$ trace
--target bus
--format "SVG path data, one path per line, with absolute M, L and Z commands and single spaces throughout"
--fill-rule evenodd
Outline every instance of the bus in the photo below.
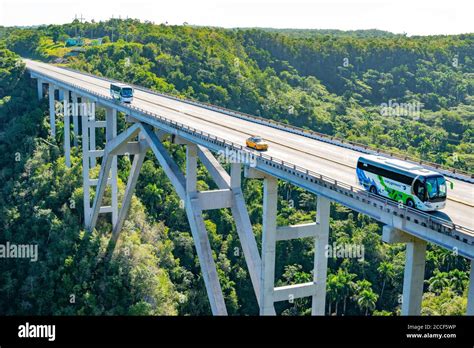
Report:
M 133 99 L 133 88 L 125 84 L 117 83 L 112 83 L 110 86 L 110 93 L 112 98 L 119 101 L 127 103 L 131 103 Z
M 450 182 L 450 189 L 453 189 L 453 183 L 446 180 L 444 176 L 436 172 L 427 169 L 421 166 L 400 160 L 373 155 L 365 155 L 358 158 L 356 172 L 357 178 L 361 186 L 372 193 L 385 197 L 406 205 L 406 206 L 424 211 L 435 211 L 444 208 L 446 204 L 447 192 L 447 182 Z

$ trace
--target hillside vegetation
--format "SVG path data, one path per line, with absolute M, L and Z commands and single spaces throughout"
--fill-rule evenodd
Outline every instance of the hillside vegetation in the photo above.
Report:
M 71 169 L 65 167 L 60 140 L 48 137 L 47 101 L 37 102 L 35 84 L 25 72 L 18 55 L 49 61 L 58 60 L 73 68 L 144 86 L 159 91 L 204 101 L 389 150 L 408 154 L 469 171 L 473 167 L 474 111 L 474 35 L 419 37 L 412 38 L 375 31 L 351 33 L 337 32 L 302 32 L 251 29 L 237 30 L 184 26 L 169 26 L 114 19 L 98 23 L 76 23 L 30 29 L 0 28 L 0 149 L 1 153 L 0 242 L 38 243 L 40 252 L 39 262 L 9 260 L 0 262 L 0 314 L 75 314 L 186 315 L 209 314 L 210 310 L 186 216 L 172 187 L 153 155 L 149 153 L 142 169 L 130 215 L 111 261 L 106 263 L 104 255 L 111 228 L 107 219 L 101 218 L 95 232 L 88 234 L 83 231 L 80 153 L 73 153 Z M 381 242 L 381 224 L 336 204 L 332 204 L 330 243 L 365 245 L 365 259 L 329 258 L 327 313 L 331 315 L 387 315 L 399 313 L 404 263 L 404 245 L 391 246 Z M 206 222 L 229 314 L 258 314 L 257 304 L 230 212 L 223 209 L 205 213 Z M 452 253 L 430 245 L 427 257 L 423 314 L 461 314 L 465 313 L 468 262 Z M 278 243 L 276 273 L 277 285 L 310 281 L 314 247 L 311 239 Z M 280 181 L 278 225 L 315 221 L 316 197 Z M 262 184 L 255 180 L 243 180 L 243 188 L 257 241 L 261 242 Z M 391 102 L 423 105 L 418 114 L 383 115 L 380 105 Z M 309 314 L 309 299 L 277 303 L 277 312 L 288 315 Z M 102 38 L 102 44 L 86 46 L 76 51 L 65 49 L 64 41 L 77 31 L 89 39 Z M 181 146 L 165 143 L 180 167 L 184 165 L 185 151 Z M 216 188 L 206 170 L 200 166 L 198 186 L 203 189 Z M 130 160 L 125 155 L 119 161 L 122 194 L 130 166 Z M 58 120 L 59 134 L 63 124 Z

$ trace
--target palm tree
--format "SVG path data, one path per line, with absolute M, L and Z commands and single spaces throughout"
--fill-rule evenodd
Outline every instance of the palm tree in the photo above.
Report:
M 431 263 L 432 263 L 432 270 L 439 269 L 440 265 L 440 261 L 435 252 L 436 251 L 427 251 L 426 256 L 426 260 L 427 266 Z M 428 268 L 428 266 L 427 268 L 427 272 L 430 272 Z
M 446 269 L 448 272 L 451 268 L 454 256 L 453 252 L 451 250 L 445 249 L 439 248 L 441 249 L 437 252 L 437 256 L 439 259 L 440 264 L 445 265 L 446 265 Z
M 358 292 L 362 292 L 363 290 L 367 290 L 371 289 L 372 283 L 367 280 L 363 279 L 365 280 L 360 280 L 355 283 L 355 288 Z
M 347 299 L 353 292 L 355 288 L 355 284 L 353 280 L 356 276 L 356 274 L 349 273 L 347 270 L 343 269 L 340 268 L 337 273 L 337 276 L 342 286 L 341 290 L 341 294 L 343 297 L 343 316 L 346 312 L 346 309 Z
M 334 274 L 329 274 L 327 280 L 327 295 L 329 303 L 328 310 L 329 310 L 328 314 L 331 315 L 332 313 L 332 303 L 336 302 L 335 303 L 335 313 L 337 316 L 337 310 L 339 298 L 341 292 L 342 284 L 340 283 L 340 279 Z
M 292 188 L 292 184 L 288 182 L 284 181 L 281 185 L 283 193 L 284 195 L 286 192 L 286 200 L 289 200 L 291 198 Z
M 366 317 L 368 315 L 368 311 L 371 310 L 375 309 L 377 300 L 378 300 L 378 295 L 373 292 L 372 289 L 363 289 L 357 296 L 357 302 L 360 308 L 363 310 L 365 309 L 365 313 Z
M 444 272 L 440 272 L 439 270 L 436 270 L 431 278 L 426 281 L 429 285 L 428 290 L 437 294 L 441 293 L 442 289 L 449 285 L 448 277 L 448 273 Z
M 377 270 L 383 279 L 381 291 L 379 296 L 380 300 L 382 298 L 385 287 L 387 280 L 391 281 L 394 278 L 395 274 L 394 267 L 392 263 L 383 261 L 385 262 L 381 262 Z
M 464 290 L 469 278 L 466 272 L 458 270 L 459 269 L 454 269 L 448 273 L 448 281 L 449 285 L 452 289 L 460 294 L 462 294 Z

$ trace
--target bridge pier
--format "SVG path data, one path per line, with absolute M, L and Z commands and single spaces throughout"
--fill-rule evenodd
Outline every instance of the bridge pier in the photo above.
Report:
M 271 315 L 275 313 L 274 304 L 275 262 L 276 246 L 276 228 L 278 193 L 278 181 L 275 177 L 265 176 L 264 181 L 263 206 L 263 220 L 262 243 L 261 289 L 260 296 L 260 315 Z
M 71 93 L 72 105 L 71 113 L 72 113 L 73 124 L 74 140 L 73 142 L 75 147 L 79 146 L 78 145 L 79 129 L 79 119 L 78 121 L 79 115 L 79 101 L 78 103 L 79 98 L 76 93 Z
M 400 230 L 386 226 L 384 226 L 382 240 L 388 243 L 406 243 L 406 253 L 404 277 L 403 287 L 401 315 L 420 315 L 423 291 L 427 242 L 410 235 Z
M 328 258 L 326 254 L 326 247 L 329 243 L 329 230 L 330 208 L 330 200 L 320 195 L 317 198 L 317 217 L 316 224 L 319 225 L 319 233 L 316 234 L 315 239 L 314 268 L 313 277 L 313 281 L 316 285 L 316 290 L 312 298 L 312 315 L 317 315 L 321 316 L 325 314 L 326 292 Z
M 261 260 L 253 230 L 241 187 L 241 181 L 242 169 L 240 163 L 231 163 L 230 186 L 230 190 L 232 191 L 233 199 L 231 210 L 236 226 L 236 228 L 242 247 L 247 266 L 258 303 L 260 303 L 259 295 L 261 290 L 261 284 L 260 280 L 261 274 Z
M 39 78 L 37 78 L 37 86 L 38 100 L 44 99 L 43 98 L 43 80 Z
M 258 304 L 260 301 L 260 284 L 261 260 L 246 205 L 241 187 L 242 164 L 238 163 L 231 163 L 230 176 L 208 149 L 198 145 L 198 156 L 210 174 L 212 178 L 220 190 L 226 190 L 230 189 L 232 195 L 231 210 L 240 242 L 252 283 Z M 183 140 L 178 138 L 177 141 L 180 142 Z
M 63 101 L 65 98 L 65 90 L 61 88 L 58 88 L 58 101 Z
M 90 230 L 94 228 L 98 217 L 98 213 L 111 213 L 111 220 L 113 228 L 116 226 L 118 219 L 118 202 L 117 169 L 117 153 L 105 150 L 96 150 L 95 143 L 91 140 L 96 138 L 88 138 L 88 134 L 95 134 L 96 128 L 105 127 L 106 145 L 112 142 L 117 139 L 117 114 L 115 109 L 105 107 L 106 115 L 106 121 L 97 121 L 95 114 L 95 104 L 91 104 L 90 107 L 84 107 L 85 114 L 82 120 L 83 124 L 83 140 L 82 144 L 83 148 L 87 154 L 83 155 L 84 179 L 88 184 L 87 194 L 89 198 L 87 201 L 86 191 L 84 186 L 84 200 L 88 202 L 83 205 L 89 208 L 86 217 L 86 225 Z M 102 157 L 102 161 L 100 173 L 98 179 L 90 179 L 89 175 L 89 170 L 95 166 L 97 157 Z M 111 202 L 110 206 L 100 206 L 107 185 L 111 186 Z M 95 197 L 92 207 L 90 203 L 90 193 L 89 191 L 91 186 L 95 186 Z M 91 161 L 90 168 L 88 163 L 87 156 Z M 92 103 L 88 100 L 87 103 Z
M 421 306 L 423 293 L 424 277 L 426 257 L 426 253 L 427 241 L 415 238 L 413 241 L 406 243 L 406 259 L 403 288 L 402 308 L 401 315 L 421 315 Z
M 118 159 L 116 154 L 112 159 L 110 179 L 111 193 L 111 204 L 112 224 L 115 228 L 118 218 Z M 117 113 L 116 109 L 105 107 L 106 113 L 106 125 L 105 132 L 106 142 L 110 141 L 117 136 Z
M 90 188 L 92 184 L 89 174 L 90 165 L 89 136 L 89 124 L 88 119 L 89 115 L 84 112 L 88 109 L 84 108 L 82 114 L 82 150 L 83 158 L 82 156 L 83 174 L 83 194 L 84 216 L 84 221 L 86 227 L 90 225 L 91 212 L 90 195 Z
M 325 315 L 327 267 L 327 260 L 325 248 L 328 244 L 329 232 L 330 200 L 322 196 L 317 197 L 317 217 L 316 222 L 289 226 L 277 226 L 278 179 L 250 168 L 246 168 L 246 177 L 257 179 L 264 178 L 263 211 L 262 251 L 260 302 L 259 300 L 260 315 L 275 315 L 274 303 L 280 301 L 292 301 L 299 298 L 312 296 L 312 315 Z M 314 257 L 313 282 L 275 287 L 275 274 L 276 242 L 281 241 L 309 237 L 314 238 Z
M 136 185 L 138 179 L 139 173 L 145 158 L 146 152 L 149 146 L 148 145 L 142 134 L 139 134 L 139 141 L 136 150 L 127 149 L 127 152 L 133 154 L 134 156 L 131 169 L 129 175 L 121 207 L 119 211 L 117 221 L 114 227 L 111 241 L 112 245 L 115 245 L 121 230 L 126 217 L 128 213 L 132 198 Z M 134 144 L 129 142 L 126 144 L 129 145 Z M 128 141 L 128 139 L 124 140 Z
M 231 199 L 230 190 L 198 191 L 196 186 L 197 180 L 197 146 L 194 144 L 186 144 L 186 177 L 182 174 L 177 165 L 168 154 L 155 133 L 147 125 L 140 125 L 144 136 L 145 137 L 163 169 L 175 188 L 177 193 L 185 203 L 185 209 L 193 237 L 197 254 L 199 259 L 202 275 L 210 303 L 212 313 L 215 315 L 227 315 L 227 312 L 224 299 L 211 249 L 210 243 L 202 214 L 204 210 L 226 208 L 231 208 Z
M 169 155 L 156 134 L 149 126 L 136 123 L 124 132 L 108 141 L 104 150 L 104 155 L 98 180 L 95 198 L 87 226 L 90 231 L 95 227 L 100 209 L 100 204 L 103 198 L 108 175 L 113 161 L 112 157 L 129 149 L 133 150 L 135 155 L 121 209 L 116 224 L 113 229 L 111 242 L 115 244 L 127 213 L 138 176 L 145 154 L 146 149 L 149 145 L 163 169 L 173 185 L 178 195 L 185 203 L 185 208 L 199 259 L 204 282 L 210 303 L 212 314 L 217 315 L 227 315 L 225 303 L 216 268 L 210 243 L 204 221 L 203 210 L 229 208 L 233 205 L 230 189 L 197 192 L 197 164 L 198 152 L 196 144 L 186 144 L 186 177 L 182 174 L 177 165 Z M 137 145 L 128 141 L 140 134 L 140 140 Z
M 227 312 L 214 260 L 210 243 L 202 214 L 203 208 L 196 185 L 197 181 L 197 146 L 189 143 L 186 147 L 186 210 L 197 252 L 199 258 L 204 281 L 210 302 L 212 311 L 214 315 L 227 315 Z
M 53 138 L 56 136 L 55 114 L 55 92 L 56 88 L 53 84 L 49 83 L 48 91 L 49 97 L 49 104 L 50 124 L 50 133 Z
M 96 150 L 96 118 L 95 109 L 94 112 L 92 112 L 88 118 L 89 130 L 89 149 L 93 154 Z M 94 156 L 90 156 L 90 168 L 93 169 L 96 165 L 97 163 L 96 156 L 92 155 Z M 90 101 L 86 99 L 86 104 L 88 108 L 89 105 L 93 105 Z
M 472 260 L 471 261 L 471 265 L 470 276 L 468 294 L 467 306 L 467 310 L 466 314 L 470 316 L 474 316 L 474 259 Z
M 112 184 L 112 212 L 119 208 L 116 199 L 114 202 L 114 183 L 118 178 L 109 178 L 109 173 L 117 170 L 112 168 L 118 154 L 123 154 L 129 151 L 135 155 L 134 160 L 121 209 L 116 219 L 112 216 L 113 227 L 111 240 L 114 244 L 118 237 L 118 233 L 123 224 L 125 216 L 131 200 L 130 184 L 134 188 L 139 169 L 143 160 L 146 148 L 142 147 L 140 143 L 130 143 L 129 141 L 134 138 L 139 134 L 140 130 L 139 124 L 135 124 L 119 135 L 113 138 L 107 142 L 103 151 L 104 155 L 102 161 L 99 177 L 96 184 L 96 193 L 91 216 L 90 223 L 87 227 L 91 230 L 95 227 L 99 213 L 104 212 L 111 212 L 106 210 L 107 207 L 100 207 L 101 202 L 107 185 Z M 116 113 L 110 110 L 105 112 L 113 117 Z M 136 144 L 138 146 L 127 148 L 132 144 Z M 109 117 L 109 124 L 112 122 L 116 125 L 116 121 L 111 121 Z M 112 127 L 111 133 L 117 132 Z M 142 159 L 137 163 L 136 161 Z
M 69 91 L 63 91 L 63 95 L 65 96 L 63 104 L 64 106 L 63 110 L 64 124 L 63 122 L 64 128 L 64 142 L 63 147 L 64 145 L 65 163 L 68 168 L 72 167 L 71 166 L 70 153 L 70 110 Z

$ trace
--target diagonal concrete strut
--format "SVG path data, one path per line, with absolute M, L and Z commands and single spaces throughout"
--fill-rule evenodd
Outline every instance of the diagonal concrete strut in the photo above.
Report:
M 182 174 L 177 165 L 169 155 L 157 136 L 148 125 L 140 125 L 144 137 L 148 142 L 151 148 L 181 199 L 185 201 L 185 208 L 193 237 L 200 264 L 202 276 L 205 284 L 213 315 L 227 315 L 225 303 L 217 272 L 209 239 L 202 214 L 203 209 L 200 204 L 199 196 L 196 190 L 196 173 L 197 159 L 195 145 L 187 145 L 186 165 L 186 177 Z
M 241 163 L 232 163 L 230 176 L 218 161 L 206 147 L 198 146 L 200 160 L 205 165 L 214 181 L 220 189 L 231 189 L 232 193 L 232 204 L 231 211 L 235 222 L 238 235 L 241 242 L 242 248 L 253 286 L 257 301 L 260 302 L 260 280 L 261 260 L 250 220 L 241 187 Z

